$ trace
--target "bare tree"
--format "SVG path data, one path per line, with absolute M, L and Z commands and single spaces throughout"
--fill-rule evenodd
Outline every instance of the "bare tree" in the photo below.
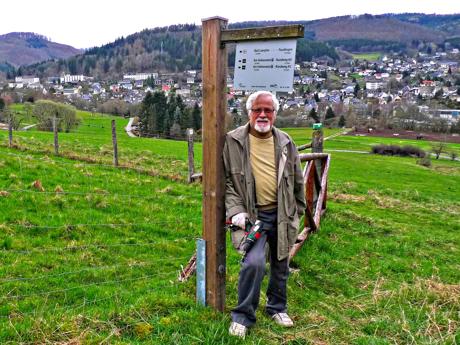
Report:
M 435 155 L 437 160 L 438 158 L 439 160 L 440 154 L 446 152 L 446 150 L 447 146 L 445 142 L 437 142 L 433 144 L 432 145 L 432 151 Z

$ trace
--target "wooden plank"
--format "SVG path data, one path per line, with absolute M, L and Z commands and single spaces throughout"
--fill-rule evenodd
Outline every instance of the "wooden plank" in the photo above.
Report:
M 314 188 L 313 179 L 313 178 L 312 174 L 315 168 L 314 161 L 310 161 L 307 166 L 306 171 L 304 175 L 305 193 L 306 201 L 306 207 L 308 210 L 311 215 L 313 211 Z M 308 217 L 304 217 L 305 227 L 312 227 L 315 220 L 311 221 Z
M 294 244 L 289 253 L 289 261 L 293 260 L 292 259 L 297 253 L 303 245 L 306 240 L 311 233 L 312 232 L 310 228 L 306 227 L 305 227 L 303 231 L 299 234 L 298 239 L 299 237 L 300 241 Z
M 221 47 L 221 31 L 227 26 L 227 20 L 220 18 L 210 18 L 203 21 L 202 28 L 203 118 L 203 215 L 203 238 L 206 242 L 206 303 L 216 309 L 223 312 L 225 305 L 225 276 L 226 268 L 225 219 L 225 207 L 224 203 L 225 181 L 222 156 L 225 134 L 226 94 L 225 95 L 227 67 L 227 55 L 225 47 Z
M 322 214 L 323 204 L 324 201 L 326 197 L 327 183 L 328 174 L 330 163 L 330 159 L 328 156 L 324 165 L 323 170 L 321 181 L 321 188 L 319 196 L 317 201 L 316 208 L 314 216 L 315 223 L 317 226 L 317 228 L 319 228 L 320 220 Z
M 257 28 L 237 29 L 226 30 L 222 31 L 221 42 L 225 43 L 246 41 L 263 40 L 287 39 L 289 38 L 304 38 L 304 26 L 300 24 L 296 24 L 292 25 L 277 26 Z
M 302 163 L 303 162 L 308 161 L 315 160 L 323 158 L 327 158 L 329 154 L 325 153 L 303 153 L 298 155 Z

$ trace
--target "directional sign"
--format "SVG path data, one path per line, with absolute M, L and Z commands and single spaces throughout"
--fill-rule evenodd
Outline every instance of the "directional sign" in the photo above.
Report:
M 296 39 L 289 39 L 287 40 L 257 41 L 249 42 L 241 42 L 236 44 L 236 55 L 234 77 L 234 89 L 247 91 L 262 90 L 291 92 L 293 89 L 293 76 L 295 63 Z

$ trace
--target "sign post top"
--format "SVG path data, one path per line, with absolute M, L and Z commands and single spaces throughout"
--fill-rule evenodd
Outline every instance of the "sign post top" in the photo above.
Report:
M 217 16 L 212 16 L 214 17 L 210 17 L 201 19 L 202 23 L 203 22 L 216 19 L 219 20 L 226 21 L 227 23 L 228 19 L 223 17 Z
M 302 38 L 304 37 L 304 26 L 300 24 L 291 25 L 277 26 L 255 28 L 243 29 L 239 29 L 223 30 L 221 34 L 221 43 L 239 42 L 244 41 L 267 40 L 283 39 Z

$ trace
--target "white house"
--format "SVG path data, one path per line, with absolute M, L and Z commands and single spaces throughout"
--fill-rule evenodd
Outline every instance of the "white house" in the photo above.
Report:
M 38 77 L 30 76 L 19 76 L 15 78 L 15 81 L 17 84 L 22 83 L 23 85 L 27 85 L 32 84 L 39 83 L 39 79 Z
M 146 73 L 141 73 L 131 74 L 127 74 L 123 76 L 123 79 L 128 80 L 132 80 L 136 81 L 141 80 L 145 80 L 151 77 L 154 79 L 158 79 L 158 73 L 154 72 L 150 72 Z
M 63 83 L 77 83 L 81 81 L 85 81 L 87 78 L 86 76 L 82 75 L 75 75 L 65 74 L 65 75 L 60 77 L 60 82 Z

